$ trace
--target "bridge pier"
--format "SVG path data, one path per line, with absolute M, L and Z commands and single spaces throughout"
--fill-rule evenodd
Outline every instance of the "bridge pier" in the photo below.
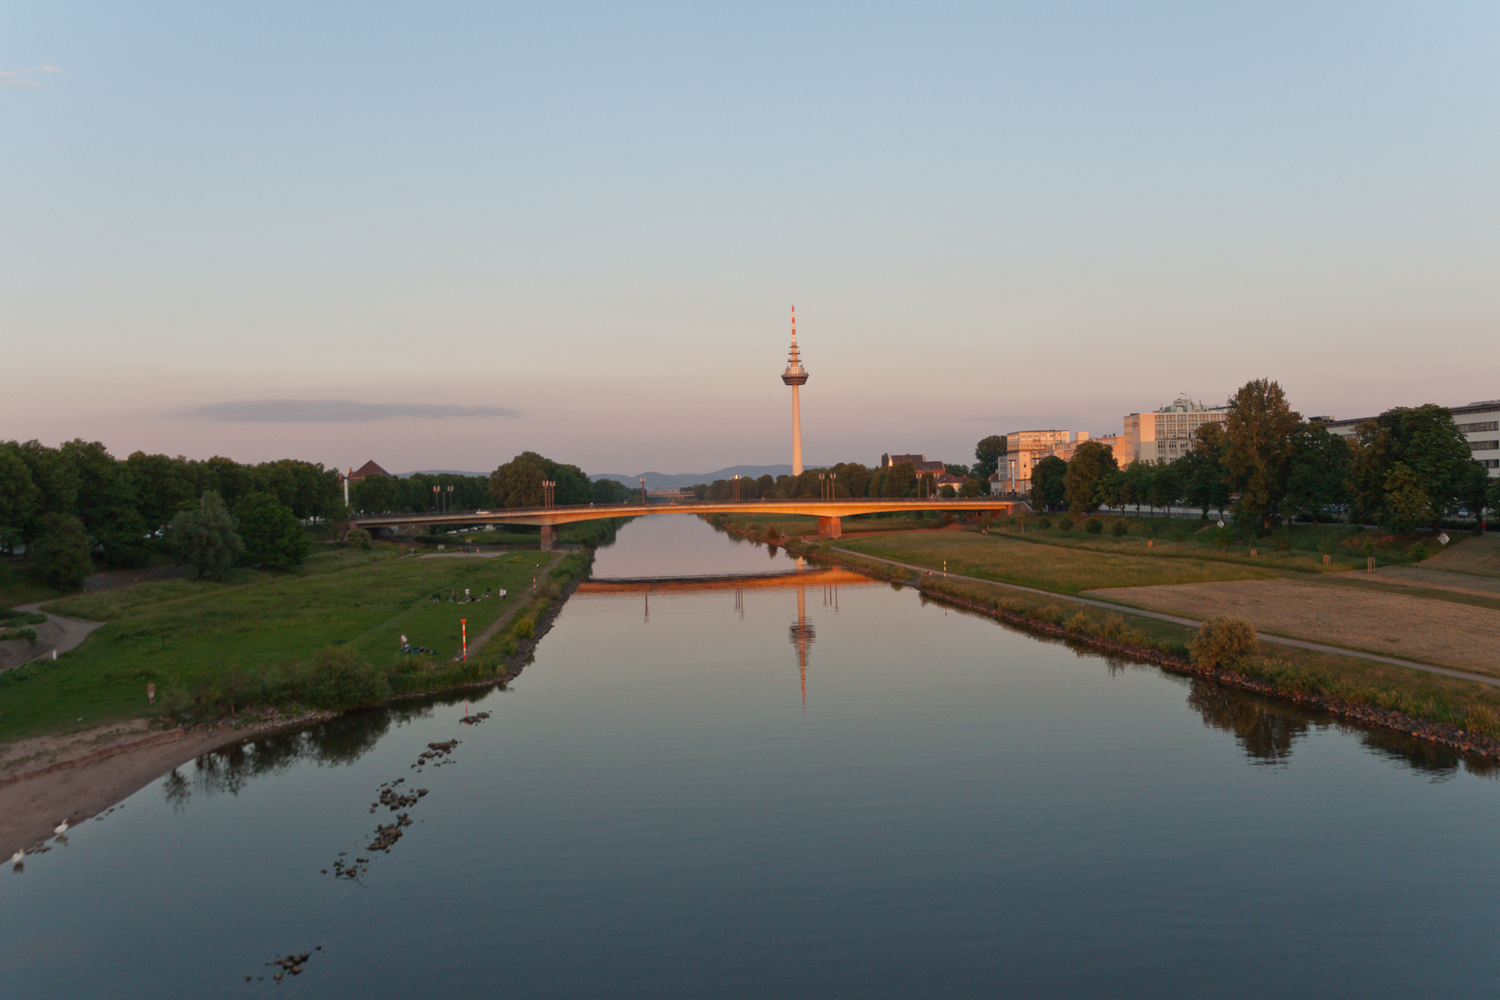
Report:
M 550 551 L 554 549 L 556 544 L 557 528 L 551 525 L 544 525 L 540 527 L 540 549 L 543 551 Z
M 820 537 L 835 539 L 841 538 L 841 519 L 837 516 L 817 516 L 818 533 Z

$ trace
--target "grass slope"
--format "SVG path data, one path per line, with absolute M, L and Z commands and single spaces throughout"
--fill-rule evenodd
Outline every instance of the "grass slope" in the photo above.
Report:
M 84 645 L 51 661 L 0 674 L 0 742 L 59 725 L 89 726 L 146 713 L 145 684 L 155 681 L 160 694 L 172 689 L 191 689 L 206 678 L 304 663 L 327 644 L 347 645 L 362 659 L 381 667 L 399 659 L 399 635 L 448 659 L 460 651 L 460 618 L 466 618 L 471 639 L 509 608 L 530 598 L 532 577 L 548 556 L 533 551 L 486 558 L 429 558 L 397 555 L 395 549 L 380 546 L 368 551 L 349 549 L 318 553 L 297 573 L 277 575 L 243 571 L 226 583 L 175 580 L 62 599 L 47 606 L 52 612 L 107 622 Z M 464 604 L 447 602 L 455 589 L 460 597 L 466 587 L 476 594 L 508 588 L 511 597 Z

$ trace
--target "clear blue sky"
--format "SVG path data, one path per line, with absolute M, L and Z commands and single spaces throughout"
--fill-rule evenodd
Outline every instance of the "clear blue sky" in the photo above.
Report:
M 804 446 L 809 462 L 875 461 L 884 450 L 968 462 L 979 436 L 1036 425 L 1118 432 L 1123 413 L 1162 406 L 1180 393 L 1219 403 L 1250 377 L 1277 378 L 1303 414 L 1367 415 L 1389 406 L 1500 398 L 1500 4 L 1476 3 L 815 5 L 85 4 L 13 1 L 0 10 L 0 332 L 5 361 L 0 438 L 100 439 L 119 456 L 136 449 L 253 460 L 292 456 L 341 465 L 487 470 L 527 447 L 596 472 L 706 471 L 729 464 L 789 462 L 789 393 L 780 382 L 793 303 L 811 380 L 803 392 Z

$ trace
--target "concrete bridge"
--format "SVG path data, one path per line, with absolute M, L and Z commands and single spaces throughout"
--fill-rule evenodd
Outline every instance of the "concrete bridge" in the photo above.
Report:
M 350 528 L 376 529 L 426 525 L 434 527 L 491 524 L 535 525 L 541 527 L 541 549 L 554 548 L 557 525 L 589 520 L 669 514 L 705 514 L 724 513 L 737 517 L 760 519 L 786 514 L 816 516 L 819 537 L 841 538 L 841 517 L 883 512 L 947 511 L 959 514 L 989 512 L 1009 514 L 1023 503 L 985 498 L 885 499 L 875 498 L 821 499 L 656 503 L 630 503 L 614 505 L 583 505 L 452 512 L 356 514 L 349 521 Z

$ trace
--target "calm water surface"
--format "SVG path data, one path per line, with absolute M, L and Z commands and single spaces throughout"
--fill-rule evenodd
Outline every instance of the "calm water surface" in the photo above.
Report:
M 462 726 L 463 698 L 362 715 L 211 756 L 137 793 L 117 812 L 69 831 L 69 842 L 0 880 L 0 996 L 249 996 L 280 990 L 322 997 L 496 996 L 554 997 L 1263 996 L 1492 996 L 1500 979 L 1497 782 L 1448 755 L 1051 642 L 920 601 L 914 591 L 812 575 L 575 595 L 512 690 L 479 696 L 466 709 L 493 713 L 482 725 Z M 795 572 L 786 557 L 728 541 L 689 516 L 634 521 L 596 564 L 601 577 Z M 428 788 L 390 854 L 364 851 L 376 827 L 397 814 L 369 809 L 383 782 Z M 301 976 L 275 985 L 263 962 L 320 945 Z M 342 852 L 372 860 L 358 881 L 321 874 Z M 411 768 L 429 742 L 461 741 L 442 767 Z

